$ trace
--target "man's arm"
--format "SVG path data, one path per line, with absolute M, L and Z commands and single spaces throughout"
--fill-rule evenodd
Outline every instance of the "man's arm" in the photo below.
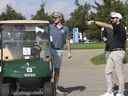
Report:
M 103 27 L 109 28 L 113 29 L 113 26 L 110 24 L 104 22 L 91 20 L 92 21 L 88 21 L 87 23 L 88 25 L 95 24 L 98 26 Z
M 126 31 L 124 27 L 122 26 L 120 26 L 120 33 L 119 31 L 120 35 L 120 39 L 124 41 L 126 40 Z
M 106 28 L 102 27 L 101 29 L 102 33 L 102 38 L 105 43 L 107 40 L 107 32 Z
M 66 42 L 68 53 L 68 58 L 70 59 L 72 57 L 71 54 L 71 46 L 70 42 L 71 34 L 69 33 L 68 32 Z

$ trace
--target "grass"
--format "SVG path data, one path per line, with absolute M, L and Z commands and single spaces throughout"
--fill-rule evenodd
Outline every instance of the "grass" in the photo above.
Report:
M 72 49 L 103 49 L 104 47 L 104 43 L 102 42 L 98 42 L 100 43 L 76 43 L 71 45 Z
M 105 45 L 105 43 L 103 42 L 92 42 L 90 43 L 75 43 L 71 45 L 71 48 L 74 49 L 104 49 Z M 128 42 L 126 45 L 128 49 Z
M 96 56 L 92 58 L 91 57 L 91 62 L 96 65 L 106 64 L 105 63 L 105 57 L 104 53 L 101 54 Z
M 91 62 L 95 65 L 97 65 L 106 64 L 105 59 L 105 54 L 103 53 L 101 54 L 96 56 L 92 58 L 91 57 Z M 124 63 L 128 63 L 128 51 L 127 49 L 126 54 L 124 59 Z

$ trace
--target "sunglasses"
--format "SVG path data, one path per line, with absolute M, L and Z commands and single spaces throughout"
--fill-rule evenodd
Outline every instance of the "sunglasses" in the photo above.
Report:
M 111 17 L 111 19 L 114 19 L 118 17 L 116 17 Z
M 53 19 L 56 19 L 60 17 L 58 17 L 53 17 Z

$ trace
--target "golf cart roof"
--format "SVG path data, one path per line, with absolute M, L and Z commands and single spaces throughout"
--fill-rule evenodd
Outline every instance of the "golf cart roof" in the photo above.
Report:
M 0 21 L 0 24 L 48 24 L 49 22 L 50 21 L 42 20 L 3 20 L 5 21 Z

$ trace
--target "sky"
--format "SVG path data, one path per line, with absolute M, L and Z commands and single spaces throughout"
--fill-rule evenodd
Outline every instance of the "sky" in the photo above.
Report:
M 73 11 L 76 7 L 74 2 L 75 0 L 0 0 L 0 13 L 4 11 L 6 7 L 7 3 L 8 4 L 14 8 L 17 12 L 21 12 L 27 19 L 30 19 L 32 15 L 34 15 L 39 8 L 40 8 L 40 4 L 42 4 L 42 1 L 46 2 L 45 3 L 45 9 L 48 14 L 50 14 L 54 11 L 58 11 L 63 13 L 64 14 L 66 19 L 68 19 L 70 17 L 70 13 L 73 12 Z M 85 1 L 86 2 L 93 5 L 95 1 L 100 2 L 103 0 L 79 0 L 81 3 L 82 5 Z

